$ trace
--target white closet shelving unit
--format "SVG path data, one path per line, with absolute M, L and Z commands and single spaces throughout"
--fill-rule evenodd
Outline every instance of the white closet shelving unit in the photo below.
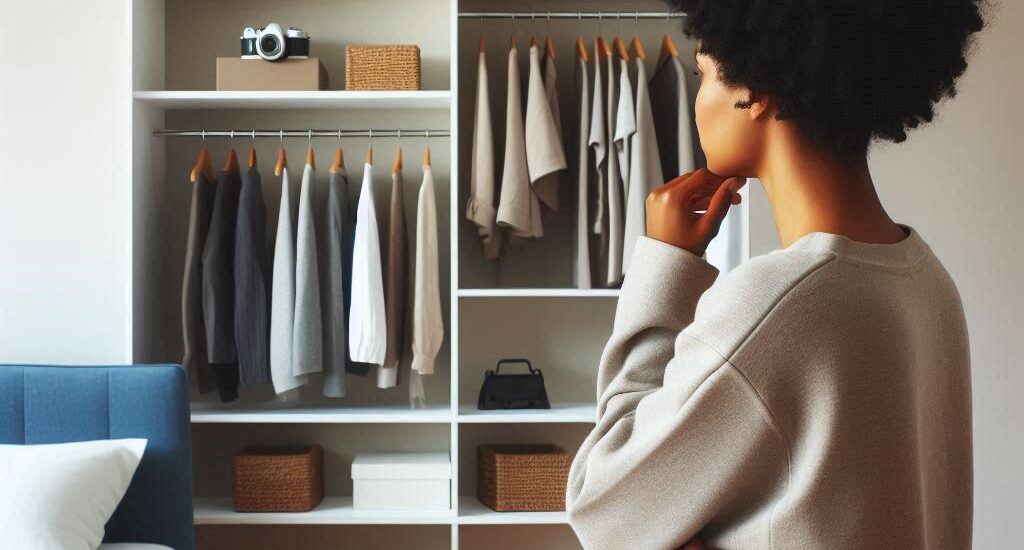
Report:
M 255 129 L 357 128 L 450 129 L 450 137 L 404 138 L 407 225 L 414 227 L 419 158 L 426 143 L 431 145 L 440 219 L 442 298 L 447 336 L 433 376 L 426 379 L 427 408 L 409 409 L 404 385 L 392 390 L 376 390 L 372 378 L 348 377 L 349 398 L 322 399 L 316 382 L 289 405 L 274 404 L 268 387 L 243 387 L 239 401 L 223 406 L 212 396 L 193 396 L 192 410 L 196 524 L 198 548 L 417 548 L 434 549 L 579 548 L 563 512 L 496 513 L 475 499 L 475 448 L 481 443 L 550 442 L 574 452 L 593 425 L 597 362 L 611 326 L 618 289 L 571 289 L 571 212 L 546 219 L 544 240 L 511 252 L 500 271 L 482 256 L 475 231 L 465 217 L 478 34 L 486 36 L 497 149 L 500 157 L 504 122 L 505 68 L 509 33 L 515 31 L 524 50 L 529 33 L 552 34 L 558 47 L 563 113 L 571 113 L 572 43 L 578 33 L 640 32 L 653 56 L 662 33 L 672 31 L 682 45 L 677 21 L 631 21 L 627 11 L 665 11 L 659 0 L 516 2 L 516 10 L 537 12 L 536 21 L 458 19 L 459 12 L 507 12 L 509 3 L 496 0 L 124 0 L 133 35 L 132 121 L 133 227 L 133 297 L 134 359 L 139 362 L 179 362 L 181 357 L 180 291 L 190 190 L 187 179 L 202 139 L 154 137 L 157 129 Z M 239 514 L 231 508 L 231 463 L 234 452 L 246 444 L 318 443 L 324 447 L 327 497 L 316 510 L 306 513 Z M 311 33 L 313 54 L 322 60 L 330 76 L 330 92 L 213 92 L 215 57 L 237 55 L 240 29 L 272 21 L 303 27 Z M 448 451 L 453 465 L 452 511 L 392 514 L 355 512 L 351 500 L 350 462 L 355 454 L 376 451 Z M 344 92 L 344 46 L 350 43 L 415 43 L 422 49 L 422 92 Z M 475 404 L 483 373 L 503 357 L 527 357 L 543 370 L 553 408 L 541 411 L 478 411 Z M 217 162 L 223 162 L 230 141 L 241 155 L 253 144 L 259 154 L 270 241 L 275 231 L 281 183 L 272 174 L 278 139 L 208 138 L 205 143 Z M 373 138 L 378 215 L 385 221 L 391 182 L 388 175 L 397 139 Z M 623 11 L 621 21 L 545 22 L 542 13 L 554 10 Z M 340 141 L 345 150 L 354 198 L 367 139 L 347 138 Z M 312 141 L 323 166 L 332 158 L 339 141 L 325 138 Z M 307 139 L 285 138 L 291 160 L 303 159 Z M 298 193 L 298 174 L 292 174 L 292 193 Z M 327 175 L 320 173 L 316 184 L 322 192 Z

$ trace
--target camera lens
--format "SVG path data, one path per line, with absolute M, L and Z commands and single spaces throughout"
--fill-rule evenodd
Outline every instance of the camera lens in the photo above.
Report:
M 281 45 L 276 36 L 270 35 L 264 35 L 261 39 L 260 46 L 265 55 L 271 56 L 277 53 L 280 49 Z

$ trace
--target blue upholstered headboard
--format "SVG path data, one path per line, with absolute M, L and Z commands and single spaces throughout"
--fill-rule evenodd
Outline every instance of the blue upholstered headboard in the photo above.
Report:
M 145 453 L 125 496 L 106 527 L 105 542 L 133 542 L 163 544 L 178 550 L 194 550 L 189 409 L 186 373 L 177 365 L 158 365 L 107 367 L 0 366 L 0 444 L 40 444 L 103 439 L 144 438 L 148 440 Z

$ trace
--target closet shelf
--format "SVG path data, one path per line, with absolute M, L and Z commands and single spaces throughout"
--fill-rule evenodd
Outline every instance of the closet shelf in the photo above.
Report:
M 388 524 L 398 525 L 423 524 L 451 524 L 454 518 L 452 511 L 432 512 L 380 512 L 358 511 L 352 508 L 352 497 L 344 496 L 328 496 L 313 510 L 306 512 L 240 513 L 234 511 L 232 497 L 195 497 L 194 502 L 194 525 L 230 525 L 289 524 L 293 525 Z
M 451 419 L 451 408 L 447 405 L 431 405 L 426 408 L 412 409 L 405 405 L 370 406 L 364 407 L 298 407 L 238 406 L 192 403 L 191 420 L 193 424 L 202 423 L 323 423 L 346 424 L 377 423 L 449 423 Z
M 347 109 L 353 110 L 384 109 L 433 109 L 444 110 L 450 107 L 450 91 L 135 91 L 134 99 L 160 109 L 168 110 L 203 109 Z
M 468 404 L 460 405 L 458 419 L 458 423 L 584 423 L 591 424 L 595 422 L 596 408 L 595 403 L 552 403 L 552 409 L 487 410 L 478 410 L 475 404 Z
M 561 297 L 568 298 L 606 297 L 618 298 L 621 289 L 586 289 L 564 288 L 464 288 L 458 290 L 458 297 L 464 298 L 522 297 L 526 298 L 537 297 Z
M 461 496 L 459 500 L 459 512 L 457 520 L 459 524 L 466 525 L 472 524 L 479 525 L 512 524 L 568 524 L 568 517 L 566 511 L 546 512 L 498 512 L 491 509 L 472 496 Z

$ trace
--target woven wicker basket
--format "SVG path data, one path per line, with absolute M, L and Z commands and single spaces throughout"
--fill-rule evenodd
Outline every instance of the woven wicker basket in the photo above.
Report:
M 419 90 L 421 86 L 420 49 L 415 45 L 348 45 L 346 49 L 346 90 Z
M 571 458 L 565 450 L 550 444 L 523 445 L 480 445 L 477 449 L 477 496 L 482 503 L 497 511 L 565 511 L 565 494 Z
M 299 512 L 313 510 L 324 497 L 323 466 L 323 451 L 321 446 L 309 446 L 267 446 L 242 448 L 234 457 L 234 509 L 238 512 Z

